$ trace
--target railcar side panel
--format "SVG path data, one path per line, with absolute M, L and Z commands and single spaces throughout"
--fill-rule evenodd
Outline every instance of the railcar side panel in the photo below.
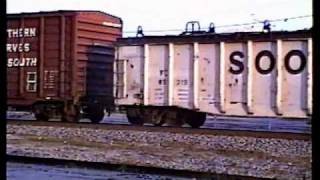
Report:
M 295 37 L 285 38 L 284 33 L 278 38 L 274 37 L 266 39 L 250 38 L 235 41 L 225 39 L 218 41 L 213 38 L 211 43 L 208 37 L 204 37 L 205 43 L 192 38 L 184 37 L 168 37 L 150 38 L 150 42 L 143 38 L 131 39 L 117 48 L 120 56 L 115 65 L 120 68 L 119 63 L 126 59 L 128 63 L 123 78 L 115 77 L 115 81 L 126 86 L 118 86 L 114 89 L 121 88 L 128 94 L 117 98 L 117 105 L 130 105 L 137 104 L 157 106 L 173 106 L 212 114 L 236 116 L 275 117 L 284 117 L 305 118 L 310 116 L 312 97 L 312 85 L 310 80 L 312 73 L 311 39 L 299 33 Z M 133 95 L 138 92 L 145 94 L 141 100 Z M 138 67 L 134 69 L 129 66 Z
M 167 106 L 168 104 L 168 92 L 169 78 L 168 80 L 169 74 L 169 49 L 167 45 L 150 45 L 149 47 L 148 72 L 149 72 L 148 77 L 148 87 L 149 89 L 147 98 L 148 104 L 154 105 Z
M 113 73 L 114 49 L 114 43 L 122 34 L 122 23 L 120 19 L 115 17 L 96 12 L 80 12 L 77 13 L 77 19 L 76 23 L 77 27 L 76 35 L 76 53 L 77 63 L 74 68 L 74 71 L 78 72 L 75 76 L 76 82 L 75 86 L 76 94 L 84 94 L 90 97 L 98 97 L 109 106 L 113 104 Z
M 222 85 L 225 86 L 226 112 L 229 112 L 233 114 L 237 114 L 242 115 L 247 114 L 246 110 L 246 106 L 247 102 L 246 96 L 247 80 L 246 82 L 247 70 L 247 48 L 246 43 L 225 43 L 225 57 L 224 55 L 225 64 L 224 70 L 226 73 L 226 77 L 225 84 Z M 242 62 L 242 64 L 239 63 Z
M 283 41 L 282 55 L 283 67 L 283 74 L 282 78 L 283 88 L 281 96 L 282 101 L 281 102 L 281 109 L 284 116 L 302 116 L 306 113 L 307 107 L 307 64 L 306 66 L 307 60 L 307 41 Z M 303 67 L 303 69 L 300 68 Z
M 198 96 L 199 106 L 198 108 L 206 112 L 216 113 L 220 113 L 221 109 L 220 108 L 220 99 L 219 92 L 220 80 L 219 82 L 220 74 L 220 48 L 219 44 L 199 44 L 199 65 L 198 88 Z
M 174 71 L 172 75 L 173 75 L 173 87 L 169 87 L 174 89 L 173 90 L 173 105 L 186 108 L 193 108 L 193 46 L 189 44 L 184 44 L 186 45 L 174 45 L 173 51 L 174 51 L 173 63 L 173 67 Z
M 90 96 L 95 98 L 99 96 L 108 97 L 112 99 L 114 50 L 113 45 L 117 38 L 121 37 L 122 29 L 122 24 L 121 19 L 101 12 L 91 11 L 55 11 L 48 12 L 13 14 L 8 14 L 7 35 L 7 50 L 8 58 L 7 62 L 8 98 L 8 105 L 15 107 L 17 106 L 30 107 L 34 102 L 48 99 L 64 101 L 65 100 L 76 100 L 82 96 Z
M 139 104 L 143 103 L 143 98 L 144 78 L 143 74 L 144 66 L 144 51 L 143 46 L 128 46 L 124 47 L 119 48 L 117 60 L 121 62 L 122 63 L 121 68 L 123 68 L 122 73 L 123 71 L 123 86 L 118 88 L 123 88 L 122 94 L 117 96 L 122 97 L 124 97 L 123 102 L 124 103 L 131 104 Z M 120 104 L 122 99 L 118 99 Z
M 277 94 L 276 88 L 277 84 L 276 77 L 277 77 L 276 62 L 274 58 L 277 56 L 277 49 L 276 42 L 254 42 L 252 46 L 252 50 L 251 67 L 249 66 L 247 67 L 252 69 L 252 95 L 249 100 L 252 102 L 252 113 L 257 114 L 266 114 L 270 116 L 276 116 L 276 92 Z M 258 70 L 257 67 L 261 67 Z M 269 53 L 265 52 L 269 51 Z

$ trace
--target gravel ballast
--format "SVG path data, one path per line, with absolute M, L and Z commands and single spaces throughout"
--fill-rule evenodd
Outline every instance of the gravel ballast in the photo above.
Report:
M 18 125 L 13 125 L 7 124 L 7 154 L 11 155 L 84 161 L 131 165 L 193 171 L 211 173 L 245 176 L 250 176 L 260 178 L 293 179 L 311 179 L 311 138 L 308 140 L 293 140 L 277 138 L 272 138 L 219 135 L 191 134 L 167 132 L 160 132 L 84 128 L 38 126 Z

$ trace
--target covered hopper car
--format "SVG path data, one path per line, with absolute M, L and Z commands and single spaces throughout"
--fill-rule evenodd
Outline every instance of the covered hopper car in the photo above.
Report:
M 165 123 L 180 125 L 186 123 L 193 127 L 203 126 L 207 114 L 228 116 L 306 118 L 311 115 L 312 105 L 312 41 L 310 29 L 290 32 L 247 32 L 216 34 L 197 34 L 173 36 L 149 36 L 118 39 L 116 46 L 116 59 L 114 65 L 115 74 L 114 79 L 115 84 L 114 88 L 115 104 L 126 108 L 128 120 L 134 124 L 152 123 L 159 126 Z
M 18 14 L 8 14 L 7 31 L 7 86 L 8 108 L 13 109 L 22 110 L 26 109 L 31 110 L 35 113 L 35 117 L 40 120 L 46 120 L 53 117 L 62 117 L 63 120 L 74 121 L 79 117 L 81 111 L 83 115 L 95 122 L 100 121 L 104 115 L 104 110 L 114 105 L 112 93 L 113 87 L 113 79 L 114 43 L 116 39 L 122 36 L 122 19 L 102 12 L 94 11 L 54 11 L 52 12 L 22 13 Z

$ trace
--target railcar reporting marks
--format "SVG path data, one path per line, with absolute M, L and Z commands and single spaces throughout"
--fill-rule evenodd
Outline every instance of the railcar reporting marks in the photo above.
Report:
M 37 57 L 28 57 L 28 55 L 32 50 L 32 48 L 31 43 L 25 41 L 29 41 L 33 38 L 37 36 L 37 29 L 33 27 L 29 27 L 31 28 L 15 28 L 7 29 L 7 34 L 8 42 L 9 40 L 18 38 L 19 42 L 20 43 L 8 43 L 6 44 L 7 48 L 7 52 L 9 57 L 7 60 L 7 67 L 11 68 L 14 67 L 32 67 L 37 66 Z M 12 55 L 14 55 L 17 57 L 12 57 Z

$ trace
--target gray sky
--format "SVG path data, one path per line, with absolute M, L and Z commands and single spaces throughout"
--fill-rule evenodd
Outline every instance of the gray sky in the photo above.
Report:
M 138 25 L 142 25 L 146 35 L 172 34 L 176 34 L 181 32 L 146 32 L 149 30 L 155 30 L 184 29 L 186 21 L 196 20 L 200 22 L 202 28 L 208 27 L 210 22 L 214 22 L 216 26 L 254 22 L 254 19 L 262 20 L 267 19 L 278 19 L 287 18 L 312 14 L 312 0 L 193 0 L 195 1 L 187 0 L 123 0 L 24 0 L 7 0 L 7 13 L 32 12 L 54 10 L 97 10 L 106 12 L 122 18 L 124 25 L 124 32 L 132 31 L 136 31 Z M 312 17 L 307 18 L 291 19 L 286 22 L 283 21 L 271 23 L 275 26 L 273 29 L 278 30 L 294 30 L 312 27 Z M 254 27 L 248 26 L 221 28 L 216 28 L 217 32 L 260 30 L 262 25 L 255 25 Z M 136 34 L 125 33 L 125 36 Z

